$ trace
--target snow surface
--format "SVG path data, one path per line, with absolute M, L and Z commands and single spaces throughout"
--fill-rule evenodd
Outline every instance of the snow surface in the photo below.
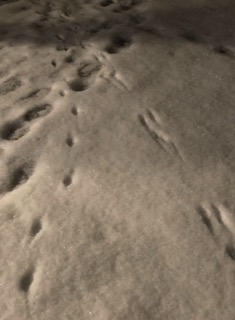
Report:
M 234 1 L 224 0 L 125 0 L 55 1 L 0 0 L 0 320 L 11 320 L 235 320 L 235 139 L 235 8 Z

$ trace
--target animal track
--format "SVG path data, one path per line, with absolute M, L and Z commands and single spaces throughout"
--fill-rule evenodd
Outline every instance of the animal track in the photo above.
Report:
M 21 138 L 29 131 L 29 127 L 26 124 L 26 123 L 41 117 L 45 117 L 46 116 L 51 112 L 52 108 L 53 107 L 49 104 L 44 103 L 46 104 L 39 105 L 28 111 L 21 117 L 17 120 L 6 123 L 2 128 L 0 132 L 2 139 L 7 140 L 17 140 Z
M 101 64 L 97 58 L 92 59 L 94 60 L 89 60 L 81 62 L 77 70 L 77 75 L 78 77 L 72 80 L 68 83 L 71 90 L 75 91 L 75 92 L 79 91 L 83 91 L 89 88 L 95 81 L 97 73 L 101 70 L 102 65 Z
M 0 85 L 0 95 L 5 95 L 11 92 L 16 91 L 20 86 L 21 88 L 22 84 L 21 80 L 13 76 L 14 77 L 9 78 L 8 80 L 4 81 L 2 85 Z
M 25 127 L 23 127 L 23 123 L 20 119 L 18 120 L 7 123 L 2 127 L 1 132 L 1 137 L 5 140 L 17 140 L 24 136 L 29 130 L 29 128 Z
M 85 61 L 81 63 L 77 71 L 78 76 L 82 78 L 88 78 L 94 75 L 100 71 L 102 66 L 100 62 L 97 60 L 93 60 L 95 61 Z
M 229 258 L 235 261 L 235 222 L 234 218 L 228 208 L 222 204 L 217 206 L 214 204 L 203 206 L 198 206 L 197 211 L 206 227 L 213 236 L 219 243 L 220 246 L 224 247 L 224 251 Z
M 69 55 L 65 57 L 64 61 L 67 63 L 73 63 L 74 61 L 74 57 L 71 55 Z
M 235 235 L 235 222 L 234 218 L 229 210 L 225 205 L 221 204 L 218 206 L 214 206 L 216 205 L 212 204 L 211 207 L 217 219 L 231 234 Z
M 63 183 L 65 187 L 67 187 L 72 183 L 72 179 L 71 175 L 66 175 L 63 180 Z
M 45 96 L 49 93 L 50 89 L 49 88 L 45 88 L 37 89 L 39 88 L 35 89 L 34 89 L 30 91 L 27 95 L 22 97 L 21 100 L 23 100 L 33 98 L 41 98 Z
M 53 60 L 55 59 L 51 60 L 51 65 L 54 67 L 56 67 L 57 64 L 55 60 Z
M 9 168 L 8 173 L 6 176 L 1 179 L 0 180 L 0 192 L 1 194 L 13 191 L 15 189 L 21 185 L 25 184 L 33 173 L 34 169 L 34 167 L 33 163 L 26 163 L 16 168 Z
M 214 49 L 214 52 L 219 54 L 224 55 L 230 58 L 234 58 L 234 54 L 232 50 L 222 45 L 218 45 L 220 46 L 216 46 Z
M 39 218 L 35 218 L 33 222 L 32 223 L 30 231 L 30 236 L 34 237 L 39 233 L 42 228 L 42 224 L 40 219 Z
M 177 155 L 178 156 L 183 160 L 183 159 L 178 149 L 175 145 L 170 136 L 163 130 L 160 117 L 159 116 L 154 110 L 145 110 L 147 111 L 143 114 L 139 114 L 138 119 L 139 117 L 139 121 L 154 141 L 164 150 L 169 153 L 173 155 Z
M 105 51 L 110 54 L 114 54 L 119 52 L 120 49 L 125 48 L 131 44 L 131 38 L 127 36 L 119 35 L 114 35 L 111 40 L 111 42 L 107 47 L 106 45 Z
M 235 260 L 235 245 L 233 244 L 230 244 L 226 245 L 226 246 L 225 250 L 228 256 L 233 260 Z
M 76 116 L 78 113 L 77 108 L 76 107 L 72 107 L 71 109 L 71 113 Z
M 73 79 L 75 80 L 71 80 L 69 83 L 69 86 L 71 90 L 76 91 L 74 92 L 82 91 L 86 90 L 88 87 L 88 85 L 80 79 Z
M 34 274 L 34 270 L 35 269 L 31 268 L 27 270 L 22 276 L 19 281 L 19 289 L 25 293 L 26 294 L 27 294 L 33 281 Z
M 73 139 L 71 135 L 68 135 L 66 140 L 66 144 L 70 147 L 71 147 L 75 144 L 74 143 Z
M 24 120 L 27 121 L 31 121 L 37 118 L 44 117 L 50 113 L 52 109 L 52 106 L 50 104 L 44 103 L 46 104 L 39 105 L 28 111 L 24 116 Z
M 13 171 L 10 177 L 7 190 L 9 192 L 13 190 L 19 186 L 26 183 L 32 174 L 34 169 L 34 167 L 32 163 L 28 163 L 21 166 L 20 166 Z
M 202 206 L 198 206 L 197 211 L 202 220 L 202 221 L 205 225 L 208 228 L 209 232 L 213 234 L 214 232 L 210 217 L 207 212 Z

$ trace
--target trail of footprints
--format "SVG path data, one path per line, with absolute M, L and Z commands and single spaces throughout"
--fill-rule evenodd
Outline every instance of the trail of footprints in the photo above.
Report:
M 68 85 L 71 90 L 77 92 L 85 91 L 95 84 L 95 82 L 101 71 L 103 67 L 103 63 L 95 56 L 94 56 L 89 59 L 84 59 L 86 60 L 81 61 L 76 71 L 76 76 L 68 82 Z M 131 44 L 131 38 L 125 34 L 125 36 L 116 34 L 111 39 L 110 43 L 104 48 L 107 53 L 112 54 L 118 53 L 120 49 L 126 47 Z M 70 55 L 66 57 L 68 63 L 73 62 L 74 58 L 73 59 Z M 68 61 L 69 58 L 69 62 Z
M 230 211 L 224 204 L 220 204 L 217 206 L 214 204 L 204 204 L 206 205 L 201 205 L 197 207 L 197 211 L 202 221 L 219 246 L 223 248 L 226 255 L 235 262 L 235 217 Z
M 182 156 L 172 139 L 170 135 L 166 133 L 163 127 L 162 121 L 160 117 L 156 111 L 152 109 L 150 110 L 146 110 L 143 114 L 139 114 L 138 118 L 140 123 L 153 140 L 165 151 L 171 154 L 180 157 L 182 161 L 183 160 Z
M 212 47 L 212 51 L 216 54 L 218 54 L 226 57 L 232 59 L 234 59 L 235 57 L 234 51 L 230 48 L 221 44 L 217 44 L 219 45 L 213 45 Z M 192 42 L 196 44 L 201 44 L 203 43 L 199 35 L 191 30 L 183 30 L 180 34 L 181 37 L 185 40 L 189 42 Z
M 29 132 L 32 123 L 33 123 L 39 119 L 48 116 L 52 110 L 51 104 L 47 103 L 44 103 L 37 105 L 27 111 L 17 119 L 9 121 L 0 128 L 0 136 L 3 140 L 14 141 L 21 139 Z M 86 59 L 80 62 L 76 72 L 76 77 L 67 83 L 69 87 L 72 91 L 84 91 L 94 84 L 97 77 L 103 66 L 100 60 L 96 56 L 92 56 L 90 59 Z M 8 182 L 2 183 L 0 185 L 0 194 L 12 191 L 27 181 L 33 172 L 34 166 L 32 163 L 28 163 L 9 170 L 10 172 Z M 106 48 L 106 51 L 110 53 L 117 53 L 119 49 L 127 45 L 131 41 L 126 37 L 117 35 L 113 35 L 110 46 Z M 69 133 L 66 139 L 66 143 L 70 148 L 75 144 L 72 136 Z M 72 181 L 71 175 L 68 175 L 64 178 L 63 183 L 66 187 L 70 185 Z M 38 94 L 39 90 L 33 90 L 26 96 L 21 99 L 28 99 Z M 70 54 L 65 59 L 65 63 L 73 63 L 75 60 L 74 56 Z M 77 111 L 76 107 L 71 107 L 71 113 L 75 116 L 77 116 Z M 56 66 L 56 61 L 53 65 Z
M 112 8 L 113 13 L 120 13 L 126 11 L 128 12 L 135 7 L 143 3 L 143 0 L 125 0 L 121 1 L 105 0 L 100 1 L 100 6 L 107 8 Z M 179 35 L 183 39 L 190 42 L 199 43 L 204 43 L 201 38 L 197 33 L 190 29 L 186 29 L 181 31 Z M 234 59 L 235 55 L 234 51 L 230 48 L 221 44 L 216 44 L 218 45 L 213 45 L 211 49 L 214 53 L 222 55 L 229 58 Z M 120 41 L 115 39 L 115 36 L 111 41 L 111 45 L 106 48 L 107 53 L 117 53 L 119 49 L 117 48 L 125 47 L 131 43 L 130 39 L 124 39 Z M 136 12 L 134 14 L 130 13 L 129 18 L 130 22 L 132 22 L 136 25 L 140 25 L 146 19 L 141 15 Z M 154 28 L 142 26 L 142 30 L 147 31 L 153 31 L 154 34 Z
M 52 106 L 46 102 L 41 104 L 37 105 L 25 112 L 22 116 L 17 119 L 10 121 L 3 125 L 0 130 L 0 134 L 1 138 L 5 140 L 12 141 L 18 140 L 28 133 L 30 128 L 30 124 L 40 118 L 46 117 L 52 110 Z M 6 181 L 1 181 L 0 186 L 0 195 L 14 190 L 27 182 L 33 173 L 34 171 L 35 164 L 32 160 L 27 162 L 16 166 L 15 167 L 14 162 L 8 164 L 8 168 L 9 172 Z M 25 294 L 26 307 L 28 315 L 26 316 L 30 319 L 32 318 L 30 310 L 29 299 L 30 288 L 34 280 L 35 276 L 36 270 L 35 266 L 30 265 L 22 274 L 18 281 L 18 289 Z M 28 234 L 33 240 L 42 229 L 42 222 L 41 218 L 35 217 L 32 222 Z M 31 92 L 27 97 L 23 97 L 26 99 L 36 94 L 39 90 Z
M 23 294 L 24 292 L 25 298 L 27 317 L 32 320 L 30 301 L 29 300 L 30 289 L 36 277 L 37 269 L 35 265 L 31 264 L 30 265 L 24 272 L 23 272 L 18 281 L 18 288 Z M 42 228 L 42 223 L 41 218 L 37 217 L 33 219 L 29 232 L 29 235 L 32 239 L 36 237 L 39 232 L 41 232 Z
M 22 275 L 19 280 L 18 285 L 19 283 L 19 289 L 25 293 L 26 294 L 28 294 L 30 287 L 34 279 L 34 275 L 36 271 L 36 269 L 34 266 L 30 266 Z M 37 217 L 33 219 L 29 232 L 29 235 L 32 239 L 41 231 L 43 227 L 41 218 Z
M 225 206 L 221 205 L 217 207 L 214 205 L 208 206 L 198 206 L 197 211 L 208 230 L 213 237 L 219 238 L 218 225 L 223 229 L 229 231 L 225 241 L 220 243 L 224 248 L 226 255 L 231 259 L 235 261 L 235 224 L 229 211 Z M 19 118 L 4 124 L 0 131 L 0 135 L 2 139 L 12 141 L 18 140 L 27 134 L 30 129 L 30 124 L 40 118 L 46 117 L 52 110 L 52 106 L 47 103 L 43 103 L 34 107 L 28 111 Z M 149 135 L 162 149 L 171 154 L 179 156 L 182 159 L 181 155 L 170 135 L 165 132 L 162 122 L 158 114 L 153 110 L 146 110 L 144 113 L 139 115 L 138 118 L 140 123 Z M 76 77 L 69 81 L 68 85 L 71 90 L 77 92 L 84 91 L 91 87 L 95 82 L 97 76 L 103 67 L 101 62 L 95 57 L 82 61 L 79 65 L 76 71 Z M 3 189 L 0 188 L 0 193 L 11 191 L 27 182 L 34 170 L 34 163 L 27 163 L 16 168 L 11 172 L 9 180 Z M 127 35 L 115 34 L 110 37 L 109 44 L 103 49 L 109 54 L 116 54 L 122 49 L 131 45 L 132 39 Z M 25 294 L 28 307 L 28 296 L 34 280 L 36 270 L 35 266 L 31 266 L 23 272 L 18 282 L 18 289 Z M 29 236 L 33 239 L 40 233 L 43 227 L 41 218 L 38 217 L 33 220 L 29 230 Z M 113 7 L 113 12 L 127 11 L 133 6 L 141 2 L 139 1 L 122 1 L 119 6 Z M 233 57 L 233 53 L 225 47 L 221 46 L 214 47 L 215 52 L 229 57 Z M 198 37 L 192 32 L 185 32 L 182 36 L 185 40 L 193 42 L 199 42 Z M 4 93 L 15 89 L 20 83 L 15 83 L 6 82 L 4 89 Z M 72 171 L 63 178 L 63 186 L 68 187 L 72 182 Z M 99 5 L 105 8 L 115 5 L 113 0 L 102 0 Z M 68 134 L 66 139 L 66 143 L 70 148 L 75 144 L 72 135 Z M 65 63 L 74 63 L 75 59 L 72 55 L 65 56 Z M 78 111 L 75 107 L 71 107 L 71 114 L 77 116 Z M 141 17 L 135 16 L 129 16 L 133 20 L 142 21 Z M 57 64 L 54 58 L 51 62 L 52 66 L 56 68 Z M 109 29 L 109 26 L 107 22 L 101 27 Z

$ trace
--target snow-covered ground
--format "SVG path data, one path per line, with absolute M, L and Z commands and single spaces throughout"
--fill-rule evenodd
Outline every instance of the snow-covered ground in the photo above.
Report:
M 223 0 L 114 0 L 52 1 L 0 0 L 0 320 L 235 320 L 235 102 L 235 1 Z

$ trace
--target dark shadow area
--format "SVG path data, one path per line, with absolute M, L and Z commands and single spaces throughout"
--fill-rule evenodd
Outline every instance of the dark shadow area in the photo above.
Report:
M 171 41 L 188 41 L 196 43 L 212 44 L 218 54 L 226 55 L 232 57 L 232 51 L 225 46 L 234 46 L 235 36 L 235 2 L 230 1 L 222 2 L 220 0 L 218 5 L 206 5 L 197 6 L 169 4 L 169 8 L 157 8 L 157 6 L 148 6 L 148 1 L 135 0 L 125 1 L 85 1 L 60 1 L 54 2 L 45 1 L 35 2 L 10 0 L 12 1 L 0 0 L 0 17 L 6 7 L 11 6 L 11 15 L 4 19 L 0 19 L 0 47 L 5 43 L 12 45 L 32 43 L 38 46 L 51 46 L 56 48 L 56 50 L 67 50 L 71 47 L 80 45 L 84 42 L 88 42 L 95 38 L 97 41 L 112 41 L 111 37 L 116 37 L 113 41 L 118 38 L 118 32 L 129 34 L 128 37 L 141 33 L 148 33 L 154 37 L 148 37 L 148 41 L 154 41 L 161 38 Z M 26 17 L 21 19 L 21 15 Z
M 154 14 L 154 20 L 160 25 L 171 31 L 179 36 L 178 40 L 180 41 L 180 39 L 193 42 L 213 44 L 217 47 L 220 47 L 224 45 L 235 45 L 235 4 L 229 1 L 217 7 L 212 7 L 207 5 L 195 8 L 188 6 L 184 8 L 175 8 L 174 10 L 156 11 Z

